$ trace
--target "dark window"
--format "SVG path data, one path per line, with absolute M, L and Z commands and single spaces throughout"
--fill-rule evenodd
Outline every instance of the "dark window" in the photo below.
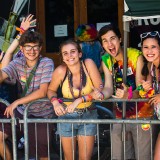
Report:
M 45 18 L 46 34 L 46 51 L 49 52 L 58 52 L 59 50 L 59 46 L 62 41 L 69 38 L 73 38 L 74 36 L 74 17 L 73 0 L 45 0 L 45 12 L 46 20 Z M 55 36 L 54 29 L 54 27 L 57 25 L 67 25 L 67 36 L 60 36 L 60 33 L 59 36 Z

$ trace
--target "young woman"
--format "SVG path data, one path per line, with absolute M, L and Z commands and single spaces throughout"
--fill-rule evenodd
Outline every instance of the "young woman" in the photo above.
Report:
M 49 86 L 48 92 L 48 96 L 52 103 L 54 108 L 55 112 L 59 119 L 97 119 L 97 111 L 95 107 L 94 103 L 92 103 L 93 96 L 92 96 L 94 88 L 102 90 L 102 81 L 98 70 L 95 64 L 91 59 L 87 59 L 83 61 L 81 61 L 82 54 L 80 46 L 73 40 L 67 40 L 61 44 L 60 49 L 62 56 L 64 64 L 57 67 L 53 73 L 51 82 Z M 74 124 L 72 130 L 72 125 L 68 123 L 60 123 L 58 126 L 58 131 L 61 137 L 65 160 L 73 160 L 76 152 L 76 142 L 78 142 L 79 156 L 79 160 L 85 159 L 90 160 L 92 154 L 96 132 L 96 124 Z M 63 98 L 72 99 L 71 102 L 63 102 L 63 105 L 60 99 L 58 99 L 57 95 L 58 87 L 61 86 L 61 90 L 62 92 Z
M 159 83 L 160 79 L 160 36 L 158 31 L 152 31 L 154 32 L 149 32 L 141 34 L 141 39 L 142 51 L 145 58 L 146 62 L 141 73 L 149 78 L 147 78 L 148 80 L 146 81 L 142 81 L 143 91 L 145 92 L 142 92 L 141 96 L 148 96 L 154 89 L 154 96 L 151 97 L 149 101 L 149 103 L 154 105 L 154 108 L 157 115 L 158 119 L 160 119 L 160 87 Z M 156 143 L 154 160 L 159 160 L 160 158 L 160 135 L 159 133 L 158 138 Z

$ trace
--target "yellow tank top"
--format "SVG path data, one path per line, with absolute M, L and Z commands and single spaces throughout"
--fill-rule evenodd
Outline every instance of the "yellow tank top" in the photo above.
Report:
M 84 64 L 82 63 L 83 68 L 86 76 L 86 85 L 82 88 L 81 93 L 82 97 L 84 95 L 86 95 L 92 92 L 92 87 L 93 85 L 91 80 L 88 74 L 86 69 L 85 68 Z M 67 75 L 62 85 L 62 90 L 63 98 L 72 99 L 73 99 L 69 86 L 68 75 Z M 83 102 L 85 103 L 81 103 L 75 108 L 81 109 L 89 107 L 92 103 L 93 102 Z M 79 89 L 73 88 L 74 97 L 78 98 L 79 93 Z M 63 102 L 67 105 L 71 104 L 73 102 Z

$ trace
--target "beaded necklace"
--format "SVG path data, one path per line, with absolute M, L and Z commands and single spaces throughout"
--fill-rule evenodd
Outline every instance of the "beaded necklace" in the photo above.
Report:
M 68 68 L 67 74 L 68 76 L 69 88 L 73 98 L 74 99 L 78 98 L 74 96 L 73 87 L 72 74 L 70 70 Z M 82 96 L 81 95 L 81 92 L 83 84 L 83 70 L 81 62 L 80 65 L 80 84 L 78 97 Z
M 117 85 L 116 81 L 118 70 L 118 62 L 117 62 L 114 64 L 112 60 L 112 73 L 113 81 L 113 85 L 114 95 L 116 92 L 117 86 L 116 83 Z M 115 105 L 118 111 L 121 112 L 122 112 L 122 107 L 121 109 L 116 101 L 115 104 Z
M 155 91 L 156 94 L 159 93 L 159 79 L 157 82 L 156 69 L 155 64 L 153 67 L 153 87 Z M 159 68 L 158 66 L 158 69 L 160 72 Z

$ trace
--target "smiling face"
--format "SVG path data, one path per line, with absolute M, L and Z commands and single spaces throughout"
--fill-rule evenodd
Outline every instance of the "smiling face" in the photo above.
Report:
M 32 63 L 32 64 L 37 62 L 37 61 L 39 58 L 40 53 L 41 49 L 41 46 L 40 48 L 39 43 L 27 43 L 23 46 L 20 46 L 21 51 L 23 52 L 26 59 L 27 64 Z
M 65 44 L 67 45 L 63 45 L 62 49 L 61 47 L 61 51 L 63 59 L 63 60 L 68 66 L 71 65 L 78 63 L 79 63 L 80 58 L 82 57 L 82 53 L 78 51 L 77 47 L 75 46 L 77 45 L 71 44 Z
M 148 60 L 146 61 L 152 62 L 156 62 L 157 60 L 159 64 L 160 49 L 160 47 L 157 40 L 154 38 L 148 38 L 143 41 L 142 50 L 144 57 Z
M 118 38 L 116 34 L 111 30 L 109 31 L 105 34 L 101 36 L 102 42 L 103 47 L 106 51 L 107 52 L 113 57 L 116 57 L 120 51 L 121 47 L 120 45 L 121 41 L 121 38 Z

